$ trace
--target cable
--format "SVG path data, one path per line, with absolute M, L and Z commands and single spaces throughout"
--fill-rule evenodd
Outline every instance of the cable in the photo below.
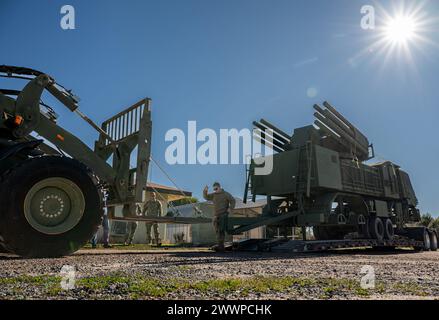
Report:
M 181 194 L 182 196 L 186 198 L 187 196 L 183 191 L 176 183 L 171 177 L 163 168 L 164 167 L 160 166 L 158 162 L 150 155 L 150 158 L 154 163 L 162 172 L 174 186 Z M 174 205 L 169 201 L 168 201 L 160 195 L 160 193 L 151 185 L 150 187 L 166 202 L 169 208 L 179 215 L 180 215 L 180 213 L 178 209 L 176 209 Z
M 185 197 L 187 197 L 187 196 L 183 191 L 167 173 L 158 163 L 151 155 L 150 158 L 157 166 L 165 175 L 169 180 L 181 194 Z

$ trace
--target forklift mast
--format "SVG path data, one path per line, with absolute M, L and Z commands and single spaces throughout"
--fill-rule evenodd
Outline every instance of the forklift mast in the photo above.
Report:
M 111 207 L 118 205 L 124 205 L 124 214 L 133 215 L 136 209 L 136 204 L 143 201 L 143 191 L 146 184 L 150 158 L 152 130 L 151 113 L 151 99 L 146 98 L 105 121 L 99 126 L 80 111 L 78 97 L 55 81 L 51 76 L 33 69 L 0 65 L 0 77 L 30 80 L 22 91 L 18 91 L 7 89 L 0 89 L 0 113 L 2 117 L 0 123 L 0 138 L 3 142 L 7 141 L 15 145 L 37 140 L 31 133 L 37 133 L 57 148 L 54 148 L 42 140 L 37 148 L 47 154 L 67 155 L 83 163 L 95 173 L 103 185 L 108 191 L 107 205 Z M 44 89 L 71 111 L 76 113 L 99 133 L 99 137 L 96 142 L 93 150 L 72 133 L 57 124 L 57 116 L 52 108 L 42 103 L 41 98 Z M 136 149 L 135 168 L 130 168 L 132 154 Z M 112 163 L 108 162 L 112 156 Z M 10 96 L 16 96 L 15 100 Z

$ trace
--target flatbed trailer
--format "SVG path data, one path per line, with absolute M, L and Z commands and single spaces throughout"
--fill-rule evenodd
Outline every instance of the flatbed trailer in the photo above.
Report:
M 403 237 L 396 237 L 395 239 L 391 240 L 378 241 L 373 239 L 356 239 L 334 240 L 326 240 L 322 241 L 318 240 L 301 240 L 279 239 L 272 240 L 262 239 L 248 239 L 233 244 L 233 249 L 240 251 L 276 252 L 277 253 L 296 253 L 321 252 L 341 249 L 372 248 L 384 251 L 388 250 L 392 250 L 398 247 L 403 248 L 412 248 L 417 251 L 422 250 L 423 246 L 423 242 Z
M 292 240 L 287 238 L 267 239 L 247 239 L 229 244 L 226 249 L 237 251 L 271 252 L 286 253 L 295 253 L 320 252 L 340 249 L 355 248 L 373 248 L 384 251 L 394 249 L 398 247 L 403 248 L 412 248 L 417 251 L 422 251 L 425 246 L 423 241 L 413 239 L 405 236 L 395 235 L 393 239 L 389 240 L 363 239 L 325 240 Z M 137 216 L 135 217 L 111 217 L 111 219 L 121 221 L 140 221 L 148 223 L 183 224 L 200 224 L 211 223 L 211 218 L 205 217 L 170 217 L 166 216 L 160 217 L 153 217 Z M 228 221 L 241 220 L 246 218 L 239 218 L 229 217 Z M 255 223 L 254 219 L 248 219 L 251 224 Z

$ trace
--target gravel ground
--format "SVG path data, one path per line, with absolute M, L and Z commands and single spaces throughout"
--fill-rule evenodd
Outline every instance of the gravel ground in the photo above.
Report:
M 437 275 L 439 264 L 439 252 L 426 252 L 416 253 L 402 250 L 390 253 L 379 253 L 367 250 L 349 250 L 320 254 L 301 254 L 245 253 L 234 252 L 219 254 L 202 249 L 196 250 L 117 250 L 81 250 L 72 256 L 58 259 L 24 259 L 0 253 L 0 299 L 405 299 L 439 299 L 439 282 Z M 60 269 L 65 265 L 72 266 L 76 269 L 74 288 L 68 290 L 62 289 Z M 360 285 L 361 278 L 365 275 L 360 271 L 365 264 L 374 267 L 376 283 L 374 289 L 363 289 Z

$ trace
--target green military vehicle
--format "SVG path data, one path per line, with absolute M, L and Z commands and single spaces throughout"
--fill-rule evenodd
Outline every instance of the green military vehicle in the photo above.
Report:
M 101 222 L 103 211 L 103 193 L 111 216 L 117 206 L 121 206 L 125 215 L 134 215 L 136 208 L 136 204 L 143 201 L 143 189 L 146 184 L 150 156 L 151 126 L 150 99 L 146 98 L 104 122 L 99 127 L 79 110 L 79 99 L 71 92 L 56 82 L 51 76 L 33 69 L 1 65 L 0 76 L 6 78 L 18 78 L 28 82 L 21 90 L 0 88 L 0 247 L 9 252 L 28 257 L 54 257 L 70 254 L 84 245 L 92 236 Z M 63 105 L 89 123 L 100 134 L 93 150 L 74 135 L 57 124 L 58 117 L 53 108 L 41 101 L 45 90 Z M 137 165 L 133 168 L 129 168 L 133 161 Z
M 342 240 L 349 236 L 358 239 L 373 239 L 375 244 L 391 243 L 402 237 L 418 241 L 424 249 L 437 250 L 437 230 L 417 226 L 421 216 L 417 208 L 418 202 L 408 174 L 397 165 L 388 161 L 372 164 L 366 162 L 374 157 L 374 147 L 363 134 L 332 106 L 328 102 L 324 102 L 325 109 L 315 104 L 315 124 L 296 129 L 293 135 L 289 135 L 265 120 L 254 122 L 254 138 L 275 151 L 273 155 L 253 160 L 248 172 L 245 199 L 250 198 L 254 201 L 257 196 L 265 196 L 267 201 L 262 220 L 266 225 L 275 224 L 299 227 L 313 227 L 314 238 L 321 241 Z M 258 174 L 256 170 L 272 162 L 272 171 L 266 174 Z M 248 230 L 262 224 L 256 222 L 245 226 L 237 227 L 238 231 Z M 229 232 L 235 232 L 229 227 Z
M 328 102 L 324 102 L 325 109 L 315 105 L 317 119 L 313 125 L 295 129 L 293 135 L 289 135 L 263 119 L 254 123 L 253 138 L 274 150 L 274 154 L 264 157 L 254 158 L 247 170 L 244 202 L 266 196 L 267 202 L 261 215 L 244 217 L 231 214 L 222 216 L 220 220 L 220 226 L 228 235 L 238 235 L 253 229 L 265 226 L 274 229 L 287 230 L 291 227 L 302 227 L 303 240 L 289 240 L 287 236 L 274 239 L 249 239 L 233 244 L 236 249 L 265 251 L 294 252 L 320 251 L 341 248 L 371 247 L 380 248 L 412 247 L 418 250 L 437 250 L 437 230 L 419 226 L 420 213 L 417 208 L 418 202 L 409 177 L 399 166 L 389 161 L 373 164 L 368 163 L 374 156 L 374 147 L 363 134 L 334 108 Z M 172 217 L 143 217 L 141 218 L 127 218 L 123 220 L 140 220 L 152 223 L 173 223 L 184 224 L 211 223 L 210 219 L 202 218 Z M 312 227 L 314 238 L 307 237 L 306 227 Z

